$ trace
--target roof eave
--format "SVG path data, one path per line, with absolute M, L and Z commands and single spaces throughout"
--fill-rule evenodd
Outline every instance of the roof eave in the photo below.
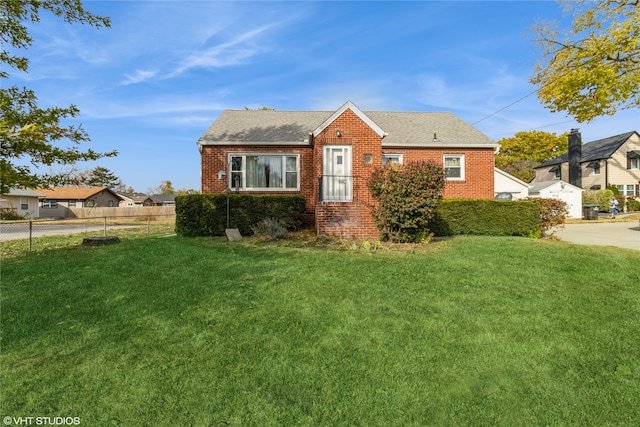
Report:
M 436 143 L 431 142 L 419 143 L 385 143 L 383 140 L 382 147 L 385 148 L 490 148 L 494 149 L 500 146 L 496 143 L 444 143 L 440 142 Z
M 197 145 L 204 146 L 306 146 L 306 147 L 310 146 L 309 142 L 306 140 L 304 141 L 280 141 L 276 142 L 266 141 L 198 141 Z

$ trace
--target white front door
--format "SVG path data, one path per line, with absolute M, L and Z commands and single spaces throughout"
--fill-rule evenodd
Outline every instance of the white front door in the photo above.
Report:
M 330 145 L 324 147 L 322 188 L 323 200 L 344 201 L 351 201 L 352 197 L 351 155 L 351 146 L 336 146 Z

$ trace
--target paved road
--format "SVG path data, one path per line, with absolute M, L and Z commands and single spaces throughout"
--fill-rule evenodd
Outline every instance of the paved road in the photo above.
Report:
M 32 237 L 38 237 L 56 235 L 65 235 L 104 230 L 104 224 L 67 224 L 43 223 L 33 222 Z M 0 224 L 0 241 L 6 241 L 20 239 L 27 239 L 29 236 L 29 223 L 10 223 L 8 224 Z M 138 227 L 134 225 L 127 225 L 109 226 L 108 224 L 107 229 L 125 228 Z
M 640 250 L 640 226 L 637 221 L 631 222 L 624 222 L 595 223 L 573 224 L 566 224 L 563 229 L 556 229 L 552 230 L 555 236 L 564 241 L 580 244 L 590 245 L 613 246 L 631 249 Z

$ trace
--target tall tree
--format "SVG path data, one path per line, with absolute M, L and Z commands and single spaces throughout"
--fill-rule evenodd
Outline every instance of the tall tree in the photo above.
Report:
M 86 185 L 106 187 L 110 189 L 115 189 L 120 187 L 124 187 L 122 183 L 120 178 L 116 176 L 113 172 L 106 168 L 99 166 L 87 171 L 80 176 L 80 181 Z
M 526 182 L 531 181 L 535 176 L 535 171 L 532 169 L 539 164 L 565 154 L 568 150 L 568 133 L 558 135 L 541 131 L 524 131 L 516 133 L 513 137 L 499 140 L 500 150 L 495 156 L 495 163 L 497 167 Z
M 640 107 L 640 0 L 563 0 L 566 5 L 567 12 L 573 12 L 575 16 L 571 30 L 560 32 L 553 23 L 541 22 L 534 27 L 535 41 L 542 50 L 543 57 L 530 81 L 539 87 L 537 96 L 551 111 L 565 111 L 579 122 L 588 122 L 599 116 L 615 114 L 618 109 Z
M 166 180 L 161 182 L 161 184 L 151 193 L 160 194 L 175 194 L 176 192 L 170 180 Z
M 57 185 L 64 183 L 67 179 L 66 173 L 38 175 L 37 168 L 42 166 L 63 165 L 70 165 L 80 161 L 94 160 L 107 156 L 116 156 L 117 152 L 98 153 L 90 149 L 83 151 L 76 145 L 91 140 L 82 126 L 64 126 L 61 121 L 79 116 L 79 109 L 74 105 L 64 108 L 55 107 L 43 109 L 38 107 L 36 93 L 25 87 L 9 86 L 0 80 L 0 193 L 4 194 L 14 187 L 34 188 L 38 186 Z M 2 43 L 0 54 L 0 79 L 9 79 L 8 68 L 28 72 L 29 62 L 28 58 L 18 53 L 27 49 L 34 43 L 27 28 L 28 23 L 39 23 L 41 10 L 46 10 L 70 23 L 86 24 L 97 28 L 110 26 L 109 18 L 94 15 L 83 8 L 80 0 L 1 0 L 0 5 L 0 39 Z M 61 141 L 71 141 L 71 146 L 62 146 Z

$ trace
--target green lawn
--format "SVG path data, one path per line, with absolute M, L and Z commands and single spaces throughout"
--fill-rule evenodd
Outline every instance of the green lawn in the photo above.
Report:
M 640 252 L 628 250 L 577 246 L 559 242 L 518 238 L 459 237 L 412 250 L 344 251 L 244 242 L 233 244 L 220 239 L 166 237 L 124 240 L 118 245 L 96 248 L 70 247 L 2 260 L 1 293 L 0 416 L 46 416 L 79 417 L 83 426 L 199 426 L 222 425 L 253 426 L 288 425 L 330 426 L 519 425 L 638 425 L 640 417 Z

